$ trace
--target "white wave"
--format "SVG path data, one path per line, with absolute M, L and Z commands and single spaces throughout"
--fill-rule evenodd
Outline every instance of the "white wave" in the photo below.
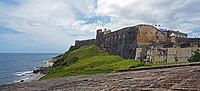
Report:
M 49 61 L 50 60 L 47 60 L 43 61 L 43 63 L 45 63 Z
M 32 71 L 27 71 L 23 72 L 16 72 L 16 74 L 14 75 L 20 76 L 24 76 L 28 74 L 32 74 L 34 72 Z
M 16 81 L 12 81 L 15 83 L 22 82 L 26 82 L 31 78 L 28 77 L 26 78 L 24 78 Z
M 28 82 L 35 79 L 37 76 L 38 75 L 31 73 L 33 72 L 25 72 L 23 73 L 28 73 L 21 76 L 19 76 L 19 79 L 15 81 L 12 82 L 16 83 L 23 82 Z M 20 73 L 19 75 L 21 75 Z
M 18 80 L 17 81 L 13 81 L 14 83 L 18 83 L 22 80 Z

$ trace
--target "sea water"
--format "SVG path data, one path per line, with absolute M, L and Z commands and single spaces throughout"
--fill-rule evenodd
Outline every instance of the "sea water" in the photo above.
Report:
M 36 74 L 33 73 L 33 70 L 37 67 L 45 66 L 44 65 L 44 61 L 46 61 L 59 54 L 55 53 L 0 53 L 0 85 L 3 84 L 10 84 L 8 83 L 18 82 L 22 80 L 25 81 L 29 81 L 35 79 L 36 75 Z

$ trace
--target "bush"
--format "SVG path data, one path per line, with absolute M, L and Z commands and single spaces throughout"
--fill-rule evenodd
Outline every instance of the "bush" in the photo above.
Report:
M 134 68 L 146 66 L 150 66 L 150 64 L 147 64 L 143 62 L 139 61 L 138 62 L 130 67 L 130 68 Z
M 60 65 L 62 65 L 60 66 L 64 65 L 68 63 L 64 62 L 67 57 L 69 54 L 71 52 L 80 48 L 82 46 L 71 46 L 68 51 L 53 58 L 58 60 L 53 64 L 52 68 L 53 67 L 56 67 Z M 69 59 L 71 61 L 73 61 L 69 63 L 74 63 L 79 59 L 77 57 L 73 57 Z
M 193 55 L 187 60 L 190 62 L 199 62 L 200 60 L 200 50 L 199 49 L 195 51 L 194 50 L 194 55 Z
M 62 63 L 61 66 L 68 66 L 78 61 L 80 59 L 76 57 L 73 57 L 67 61 Z
M 82 46 L 76 46 L 78 45 L 74 46 L 71 46 L 67 52 L 70 52 L 78 49 Z

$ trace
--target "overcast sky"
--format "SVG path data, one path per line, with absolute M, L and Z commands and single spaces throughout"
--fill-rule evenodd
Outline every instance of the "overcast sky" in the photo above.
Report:
M 161 25 L 160 28 L 173 29 L 188 33 L 190 37 L 200 37 L 200 0 L 0 0 L 0 52 L 3 53 L 7 52 L 8 53 L 16 52 L 19 53 L 41 53 L 61 53 L 66 51 L 69 47 L 69 46 L 74 44 L 74 40 L 79 40 L 83 39 L 94 38 L 96 30 L 100 28 L 108 28 L 114 31 L 115 30 L 125 27 L 132 26 L 139 24 L 157 24 Z

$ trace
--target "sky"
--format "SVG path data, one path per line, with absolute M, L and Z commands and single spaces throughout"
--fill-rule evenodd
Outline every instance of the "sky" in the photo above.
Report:
M 180 31 L 189 34 L 189 37 L 200 37 L 200 0 L 0 0 L 0 53 L 61 53 L 67 51 L 70 46 L 73 45 L 75 40 L 82 40 L 86 39 L 95 38 L 95 34 L 97 29 L 107 28 L 113 31 L 126 27 L 133 26 L 139 24 L 148 24 L 153 25 L 157 24 L 161 25 L 160 28 L 167 29 L 172 29 Z

